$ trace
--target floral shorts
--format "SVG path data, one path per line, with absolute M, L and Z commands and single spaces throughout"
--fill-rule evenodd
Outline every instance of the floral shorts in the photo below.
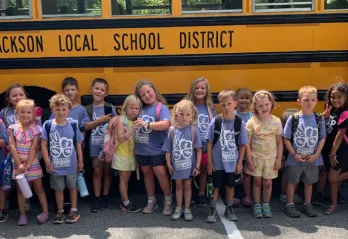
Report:
M 274 166 L 276 161 L 276 158 L 272 158 L 274 159 L 253 159 L 255 166 L 255 172 L 251 172 L 246 166 L 245 172 L 250 175 L 253 176 L 257 177 L 261 177 L 265 179 L 274 179 L 278 177 L 278 170 L 274 170 Z

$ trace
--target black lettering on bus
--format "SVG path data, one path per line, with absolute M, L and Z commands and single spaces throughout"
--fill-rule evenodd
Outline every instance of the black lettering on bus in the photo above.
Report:
M 74 42 L 75 42 L 74 46 L 76 51 L 81 51 L 81 47 L 79 47 L 77 43 L 78 42 L 78 38 L 79 39 L 82 37 L 78 34 L 76 34 L 74 38 Z
M 220 36 L 220 45 L 222 48 L 226 48 L 227 45 L 228 44 L 224 43 L 223 38 L 224 40 L 224 35 L 228 33 L 225 31 L 221 31 Z
M 161 44 L 160 37 L 160 33 L 157 33 L 157 49 L 159 50 L 163 50 L 164 49 Z
M 146 34 L 144 33 L 140 33 L 139 40 L 139 45 L 141 50 L 145 50 L 147 45 L 147 43 Z
M 150 50 L 154 50 L 156 47 L 156 37 L 154 33 L 150 33 L 148 36 L 148 47 Z
M 230 38 L 229 37 L 230 41 L 229 40 L 230 43 L 229 45 L 231 49 L 232 45 L 232 34 L 235 32 L 233 31 L 228 31 Z
M 214 37 L 214 32 L 210 31 L 208 31 L 207 34 L 208 35 L 207 38 L 207 48 L 210 48 L 210 45 L 213 49 L 214 47 L 214 41 L 213 43 Z
M 180 32 L 180 49 L 185 49 L 186 47 L 186 33 L 184 32 Z
M 91 43 L 92 51 L 99 51 L 97 50 L 99 49 L 95 48 L 94 43 L 94 36 L 92 33 L 90 36 Z
M 16 38 L 17 38 L 15 35 L 14 37 L 10 37 L 11 51 L 12 52 L 18 52 L 18 50 L 16 44 Z
M 2 37 L 2 44 L 1 44 L 3 48 L 4 53 L 9 53 L 10 50 L 7 48 L 6 49 L 6 44 L 5 43 L 7 39 L 8 41 L 8 37 L 7 36 L 3 36 L 5 37 Z
M 199 32 L 195 31 L 192 33 L 192 37 L 195 43 L 192 43 L 192 47 L 196 49 L 199 47 L 199 39 L 197 37 L 199 36 Z
M 205 48 L 205 39 L 204 39 L 206 32 L 204 31 L 199 32 L 201 33 L 202 36 L 201 39 L 202 37 L 201 48 Z
M 66 44 L 66 50 L 70 52 L 72 51 L 73 47 L 73 41 L 72 36 L 68 34 L 66 37 L 65 44 L 66 42 L 65 46 Z
M 18 39 L 18 41 L 21 46 L 20 45 L 19 50 L 22 54 L 23 53 L 27 50 L 26 49 L 25 45 L 23 41 L 25 40 L 24 36 L 19 36 Z
M 137 43 L 138 45 L 137 37 L 137 33 L 133 34 L 129 34 L 132 36 L 130 36 L 131 50 L 137 50 L 138 48 Z
M 129 48 L 130 47 L 126 45 L 125 42 L 126 42 L 125 38 L 127 37 L 128 39 L 128 34 L 126 33 L 125 32 L 122 36 L 122 46 L 123 50 L 128 50 Z
M 58 39 L 59 51 L 64 52 L 65 50 L 62 46 L 62 42 L 61 35 L 58 35 Z
M 120 36 L 118 33 L 115 33 L 114 36 L 114 41 L 116 45 L 114 46 L 114 50 L 119 51 L 121 47 L 120 43 L 118 39 Z M 122 42 L 123 44 L 124 40 L 123 38 L 125 34 L 123 34 L 122 38 Z

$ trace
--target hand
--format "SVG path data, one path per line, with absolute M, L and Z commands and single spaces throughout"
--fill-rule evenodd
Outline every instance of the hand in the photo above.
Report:
M 130 131 L 131 135 L 135 135 L 134 134 L 136 130 L 136 128 L 134 127 L 129 127 L 128 130 L 129 133 Z
M 21 166 L 20 164 L 18 168 L 19 170 L 22 174 L 26 172 L 26 166 L 23 164 L 21 164 Z
M 314 163 L 317 159 L 319 156 L 315 154 L 311 155 L 310 155 L 306 157 L 307 163 Z
M 136 127 L 138 128 L 142 128 L 146 126 L 147 122 L 145 122 L 142 118 L 138 118 L 135 122 Z
M 282 164 L 282 161 L 280 160 L 276 160 L 274 164 L 274 170 L 276 170 L 276 171 L 280 169 Z
M 251 172 L 255 172 L 256 168 L 255 164 L 252 160 L 251 162 L 247 162 L 247 167 Z
M 293 157 L 296 162 L 302 163 L 307 161 L 307 157 L 305 156 L 303 156 L 299 154 L 295 153 L 295 155 Z
M 107 114 L 109 115 L 103 115 L 98 119 L 101 123 L 105 123 L 110 121 L 112 117 L 112 114 Z
M 84 165 L 83 161 L 82 161 L 78 163 L 78 172 L 83 171 Z
M 173 175 L 174 170 L 171 164 L 169 164 L 168 165 L 167 164 L 168 170 L 171 176 Z
M 213 173 L 214 171 L 215 173 L 215 169 L 212 163 L 210 164 L 209 162 L 207 166 L 208 171 L 208 175 L 212 175 Z
M 240 163 L 237 164 L 235 175 L 236 174 L 241 174 L 243 167 L 244 166 Z
M 330 165 L 333 167 L 335 167 L 340 164 L 339 163 L 337 160 L 337 159 L 335 155 L 330 155 Z
M 332 109 L 332 106 L 329 107 L 328 104 L 325 104 L 325 109 L 323 113 L 324 119 L 325 119 L 329 118 L 331 109 Z
M 200 174 L 200 170 L 199 170 L 196 168 L 195 167 L 193 173 L 194 177 L 198 176 Z
M 49 173 L 53 173 L 54 171 L 54 169 L 52 165 L 50 164 L 48 165 L 46 165 L 46 171 Z

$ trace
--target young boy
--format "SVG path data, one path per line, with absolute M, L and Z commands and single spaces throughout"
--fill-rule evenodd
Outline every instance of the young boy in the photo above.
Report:
M 237 116 L 235 116 L 234 111 L 237 104 L 237 101 L 235 92 L 231 90 L 224 90 L 219 93 L 218 98 L 222 114 L 215 117 L 211 122 L 206 136 L 207 144 L 208 174 L 213 175 L 214 197 L 211 203 L 211 211 L 205 222 L 216 222 L 217 215 L 216 206 L 219 193 L 219 188 L 226 187 L 226 198 L 227 206 L 225 212 L 226 218 L 231 221 L 237 221 L 238 217 L 234 214 L 232 206 L 234 195 L 234 187 L 241 179 L 240 177 L 245 150 L 248 140 L 244 122 Z
M 50 173 L 50 183 L 51 187 L 55 192 L 57 207 L 57 214 L 54 220 L 55 225 L 63 223 L 65 218 L 63 212 L 64 196 L 63 192 L 66 186 L 70 191 L 71 208 L 66 223 L 74 223 L 78 221 L 80 217 L 77 211 L 77 194 L 76 190 L 77 184 L 77 172 L 83 170 L 83 162 L 81 142 L 83 141 L 83 137 L 76 123 L 67 121 L 67 117 L 72 106 L 72 104 L 68 97 L 62 94 L 55 94 L 50 101 L 50 107 L 55 116 L 53 120 L 47 120 L 43 126 L 41 138 L 41 147 L 46 167 L 47 172 Z
M 316 215 L 312 208 L 311 202 L 312 190 L 312 185 L 318 181 L 319 171 L 319 166 L 323 164 L 323 160 L 321 155 L 321 151 L 325 142 L 326 132 L 324 118 L 320 115 L 314 113 L 313 110 L 318 101 L 316 88 L 312 86 L 304 86 L 299 91 L 297 102 L 301 107 L 301 109 L 299 113 L 289 117 L 286 123 L 283 134 L 284 139 L 284 143 L 288 151 L 287 164 L 286 168 L 288 181 L 286 193 L 287 193 L 287 203 L 284 209 L 286 215 L 295 218 L 300 217 L 301 213 L 296 209 L 293 201 L 295 188 L 297 184 L 301 181 L 304 183 L 304 196 L 305 200 L 303 208 L 303 212 L 309 217 L 316 217 Z
M 103 150 L 104 138 L 103 125 L 109 122 L 112 117 L 116 115 L 115 108 L 110 104 L 105 102 L 104 99 L 107 96 L 108 84 L 106 80 L 100 78 L 96 78 L 92 83 L 91 91 L 93 99 L 93 104 L 86 107 L 89 116 L 91 121 L 85 125 L 85 131 L 92 130 L 91 133 L 89 142 L 90 152 L 90 156 L 92 160 L 93 172 L 93 185 L 95 196 L 95 202 L 92 207 L 91 212 L 96 213 L 102 210 L 106 210 L 108 207 L 108 196 L 111 184 L 112 178 L 112 174 L 111 163 L 107 163 L 98 159 L 99 154 Z M 101 198 L 102 179 L 104 175 L 103 186 L 103 195 Z

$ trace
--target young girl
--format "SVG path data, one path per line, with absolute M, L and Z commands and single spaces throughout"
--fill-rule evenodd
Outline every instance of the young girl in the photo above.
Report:
M 198 78 L 192 82 L 190 90 L 185 99 L 190 100 L 194 103 L 198 111 L 198 126 L 201 138 L 202 146 L 202 155 L 200 167 L 199 182 L 199 192 L 197 206 L 202 207 L 206 206 L 206 202 L 205 193 L 207 181 L 207 160 L 206 147 L 207 143 L 205 139 L 206 134 L 208 130 L 210 121 L 215 117 L 216 113 L 213 103 L 212 98 L 211 92 L 208 80 L 204 78 Z
M 247 123 L 249 119 L 253 116 L 253 113 L 249 110 L 251 110 L 252 96 L 252 92 L 247 88 L 239 88 L 236 92 L 237 101 L 238 103 L 237 108 L 235 112 L 235 115 L 239 116 L 245 124 Z M 251 207 L 251 196 L 250 198 L 251 192 L 251 177 L 244 170 L 243 175 L 243 180 L 244 196 L 242 202 L 243 206 L 246 207 Z M 236 207 L 240 205 L 240 200 L 236 198 L 233 201 L 233 206 Z M 248 154 L 250 150 L 250 145 L 247 145 L 246 149 Z M 243 162 L 245 163 L 245 159 Z
M 158 207 L 155 196 L 154 174 L 158 179 L 162 190 L 163 190 L 165 197 L 163 215 L 172 215 L 172 201 L 170 183 L 167 173 L 165 158 L 165 153 L 162 149 L 162 147 L 166 137 L 166 132 L 170 125 L 170 114 L 169 110 L 165 105 L 166 101 L 155 86 L 150 81 L 142 80 L 137 83 L 135 90 L 135 95 L 141 99 L 143 108 L 141 117 L 138 118 L 135 122 L 137 128 L 135 136 L 135 146 L 134 151 L 137 160 L 144 174 L 145 186 L 148 198 L 148 203 L 142 212 L 146 214 L 152 213 Z
M 16 179 L 17 175 L 25 173 L 26 178 L 28 181 L 33 183 L 34 189 L 37 194 L 42 207 L 43 211 L 37 218 L 40 223 L 45 223 L 48 219 L 48 209 L 46 197 L 42 184 L 42 180 L 41 179 L 43 175 L 42 170 L 37 155 L 37 150 L 41 131 L 41 127 L 33 123 L 34 102 L 31 100 L 20 100 L 16 106 L 16 113 L 18 117 L 18 123 L 14 124 L 9 127 L 9 137 L 14 169 L 13 170 L 13 179 Z M 18 225 L 22 226 L 27 225 L 28 221 L 27 215 L 25 213 L 25 200 L 17 183 L 17 192 L 20 215 Z
M 192 191 L 191 186 L 192 182 L 191 178 L 197 176 L 200 172 L 200 164 L 202 151 L 201 150 L 201 139 L 199 129 L 193 126 L 197 124 L 198 116 L 198 112 L 191 100 L 183 100 L 174 106 L 172 117 L 172 127 L 170 127 L 170 132 L 162 148 L 166 153 L 167 166 L 172 177 L 175 181 L 176 185 L 176 199 L 177 205 L 174 213 L 172 216 L 172 220 L 179 220 L 182 214 L 183 190 L 185 195 L 185 202 L 184 219 L 188 221 L 194 220 L 190 209 L 190 205 L 192 196 Z
M 337 210 L 337 203 L 338 191 L 340 183 L 348 178 L 348 163 L 347 159 L 348 149 L 348 100 L 347 102 L 348 94 L 348 85 L 344 83 L 340 82 L 331 87 L 328 91 L 327 96 L 328 106 L 331 107 L 330 115 L 326 121 L 327 131 L 327 137 L 323 153 L 324 159 L 328 157 L 331 168 L 329 170 L 328 178 L 330 185 L 331 206 L 324 212 L 325 215 L 329 215 L 333 213 Z
M 254 200 L 253 216 L 257 218 L 265 217 L 266 218 L 272 217 L 271 210 L 269 204 L 272 191 L 272 180 L 278 177 L 278 171 L 281 166 L 283 151 L 282 130 L 282 126 L 279 118 L 275 117 L 271 113 L 275 105 L 275 101 L 274 97 L 270 92 L 262 90 L 257 92 L 253 97 L 254 116 L 248 121 L 246 127 L 250 144 L 251 144 L 251 160 L 247 159 L 247 164 L 246 173 L 254 177 L 253 184 L 253 202 Z M 260 204 L 261 190 L 263 184 L 263 205 Z
M 123 104 L 122 111 L 122 115 L 117 118 L 115 130 L 115 135 L 119 144 L 117 145 L 113 159 L 111 168 L 118 170 L 120 178 L 119 187 L 120 192 L 121 196 L 121 201 L 120 206 L 122 211 L 134 212 L 138 212 L 142 209 L 129 201 L 128 194 L 128 184 L 131 174 L 136 168 L 136 163 L 134 153 L 134 141 L 135 127 L 134 122 L 137 118 L 140 112 L 141 108 L 141 101 L 134 95 L 128 95 Z
M 8 147 L 9 141 L 7 132 L 6 127 L 3 121 L 0 118 L 0 165 L 2 165 L 3 161 L 4 160 L 6 156 L 5 149 L 6 148 Z M 6 221 L 8 217 L 8 215 L 6 207 L 6 191 L 2 189 L 4 188 L 1 186 L 3 186 L 2 177 L 0 179 L 0 223 Z

